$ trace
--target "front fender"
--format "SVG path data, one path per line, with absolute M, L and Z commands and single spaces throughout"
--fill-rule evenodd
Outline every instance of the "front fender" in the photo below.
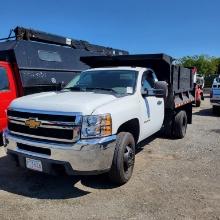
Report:
M 139 100 L 137 96 L 136 95 L 132 95 L 130 96 L 123 97 L 115 100 L 96 109 L 93 113 L 93 115 L 103 114 L 108 113 L 110 113 L 112 118 L 112 134 L 117 134 L 117 132 L 120 126 L 126 122 L 132 119 L 136 118 L 140 121 L 141 120 L 140 113 L 141 112 L 140 109 Z

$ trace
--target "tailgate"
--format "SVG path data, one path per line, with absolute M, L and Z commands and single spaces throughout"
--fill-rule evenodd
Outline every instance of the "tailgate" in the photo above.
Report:
M 214 88 L 212 89 L 213 95 L 213 99 L 218 98 L 216 99 L 220 99 L 220 88 Z

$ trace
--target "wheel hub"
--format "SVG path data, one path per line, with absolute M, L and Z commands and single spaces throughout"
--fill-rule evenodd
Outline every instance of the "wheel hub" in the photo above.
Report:
M 125 150 L 124 157 L 124 166 L 126 172 L 130 167 L 132 167 L 134 164 L 134 153 L 132 149 L 128 146 L 127 145 Z

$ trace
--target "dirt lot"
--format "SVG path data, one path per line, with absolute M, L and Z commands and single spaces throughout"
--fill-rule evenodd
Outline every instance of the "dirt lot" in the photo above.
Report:
M 202 104 L 201 108 L 194 109 L 193 124 L 189 126 L 186 137 L 181 140 L 170 140 L 154 137 L 147 141 L 144 148 L 137 153 L 135 168 L 132 179 L 126 185 L 119 187 L 109 184 L 105 176 L 93 177 L 55 177 L 23 170 L 15 167 L 6 157 L 2 148 L 0 150 L 0 219 L 97 219 L 206 219 L 220 219 L 220 117 L 213 116 L 208 98 Z

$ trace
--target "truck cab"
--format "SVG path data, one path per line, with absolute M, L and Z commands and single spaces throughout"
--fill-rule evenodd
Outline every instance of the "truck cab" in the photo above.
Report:
M 171 136 L 177 138 L 183 138 L 186 133 L 187 124 L 191 124 L 193 98 L 191 94 L 193 89 L 192 74 L 190 70 L 178 67 L 170 68 L 172 58 L 163 54 L 156 55 L 133 55 L 110 57 L 84 57 L 83 61 L 95 67 L 82 72 L 71 80 L 65 88 L 59 92 L 48 92 L 28 96 L 17 99 L 12 102 L 7 112 L 8 118 L 8 128 L 4 133 L 4 144 L 6 153 L 17 161 L 19 166 L 41 172 L 54 173 L 60 170 L 70 175 L 81 174 L 96 174 L 108 172 L 110 179 L 118 184 L 125 184 L 131 177 L 135 161 L 135 150 L 140 142 L 162 129 L 168 130 Z M 184 77 L 183 83 L 180 77 Z M 164 72 L 166 68 L 168 72 Z
M 8 62 L 0 61 L 0 136 L 2 136 L 2 134 L 1 134 L 4 128 L 6 128 L 7 124 L 6 110 L 13 99 L 14 100 L 17 96 L 17 92 L 16 85 L 14 79 L 13 73 L 10 65 Z M 0 146 L 2 142 L 0 139 Z
M 213 81 L 213 82 L 210 94 L 210 101 L 213 107 L 213 113 L 218 113 L 218 112 L 220 108 L 220 76 L 218 77 L 216 77 Z
M 194 102 L 196 107 L 200 107 L 202 99 L 203 100 L 204 100 L 204 96 L 203 91 L 205 83 L 204 78 L 203 76 L 198 74 L 197 69 L 196 67 L 192 67 L 192 69 L 191 67 L 193 75 L 194 89 L 194 94 L 195 102 Z

